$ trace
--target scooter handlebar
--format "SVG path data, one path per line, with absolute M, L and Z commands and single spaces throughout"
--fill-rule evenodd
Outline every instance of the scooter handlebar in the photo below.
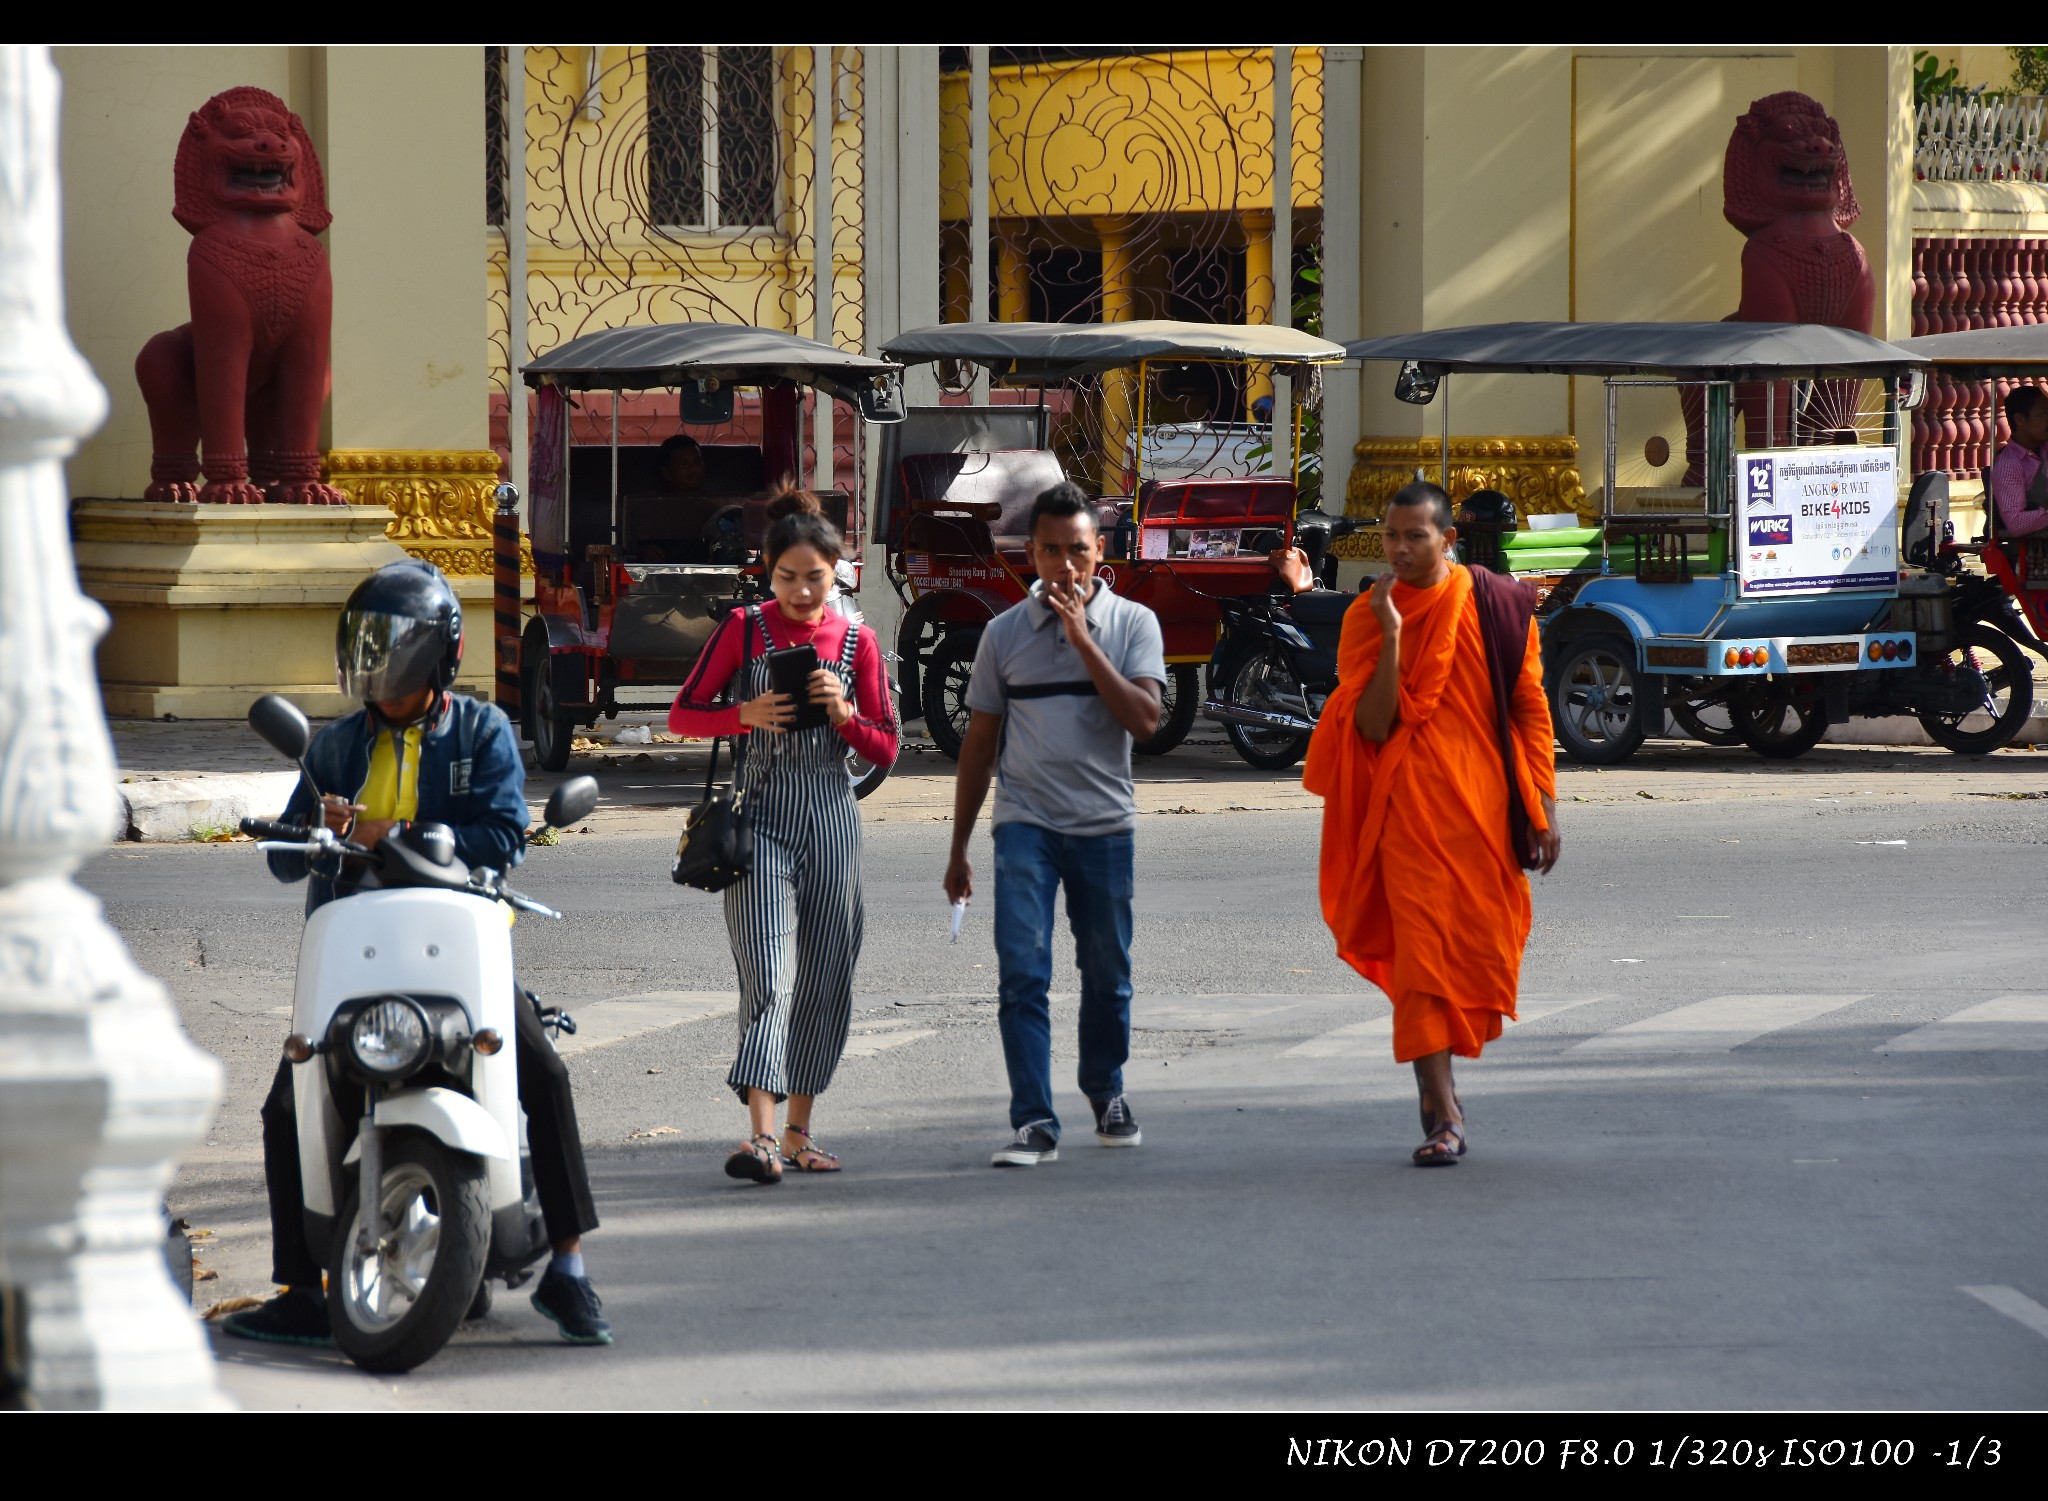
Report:
M 299 824 L 251 817 L 245 817 L 239 821 L 240 832 L 248 836 L 269 840 L 289 840 L 302 843 L 308 839 L 310 832 L 305 826 Z

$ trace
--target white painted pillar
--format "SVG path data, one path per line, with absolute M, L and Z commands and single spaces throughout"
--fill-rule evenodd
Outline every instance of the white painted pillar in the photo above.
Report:
M 968 321 L 987 321 L 990 280 L 990 194 L 989 161 L 990 47 L 983 45 L 970 47 L 970 206 L 969 229 L 970 247 Z M 976 404 L 987 404 L 989 384 L 986 368 L 977 368 L 971 398 Z
M 58 78 L 46 47 L 0 46 L 0 552 L 0 1282 L 14 1289 L 25 1316 L 27 1398 L 41 1408 L 195 1409 L 223 1406 L 201 1330 L 166 1272 L 161 1202 L 179 1153 L 201 1139 L 221 1098 L 222 1068 L 188 1039 L 163 988 L 137 970 L 95 901 L 70 875 L 116 833 L 115 771 L 91 656 L 107 617 L 78 591 L 68 535 L 63 459 L 105 419 L 108 397 L 67 337 L 59 261 Z
M 530 436 L 523 370 L 528 358 L 528 285 L 526 75 L 526 46 L 516 43 L 507 47 L 507 213 L 506 218 L 508 345 L 508 433 L 511 479 L 519 491 L 522 530 L 526 527 L 530 502 L 529 468 Z
M 1276 327 L 1291 327 L 1292 276 L 1291 257 L 1293 196 L 1291 69 L 1293 48 L 1278 45 L 1272 49 L 1273 79 L 1272 89 L 1274 170 L 1273 175 L 1272 279 L 1274 283 L 1271 322 Z M 1283 478 L 1287 473 L 1293 444 L 1291 382 L 1276 366 L 1274 373 L 1271 447 L 1273 474 Z
M 1362 114 L 1363 47 L 1329 47 L 1324 50 L 1322 277 L 1322 337 L 1340 343 L 1363 336 L 1361 233 Z M 1324 369 L 1321 414 L 1323 509 L 1333 515 L 1342 515 L 1355 446 L 1361 434 L 1360 371 L 1355 363 Z

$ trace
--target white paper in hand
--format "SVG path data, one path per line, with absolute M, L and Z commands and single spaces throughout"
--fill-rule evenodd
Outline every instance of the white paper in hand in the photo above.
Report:
M 963 899 L 953 903 L 951 908 L 950 931 L 949 942 L 957 945 L 968 903 Z

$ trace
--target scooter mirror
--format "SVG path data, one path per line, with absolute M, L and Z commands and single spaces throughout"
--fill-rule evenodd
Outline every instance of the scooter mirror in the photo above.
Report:
M 561 783 L 549 797 L 543 811 L 543 823 L 553 828 L 566 828 L 582 820 L 596 807 L 600 796 L 598 784 L 593 777 L 580 776 Z
M 269 746 L 288 759 L 300 761 L 305 754 L 311 739 L 310 725 L 302 712 L 288 700 L 278 694 L 266 694 L 252 703 L 247 716 L 249 725 Z

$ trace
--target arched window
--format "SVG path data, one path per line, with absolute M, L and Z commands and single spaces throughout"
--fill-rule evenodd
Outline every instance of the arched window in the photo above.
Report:
M 652 47 L 647 49 L 648 131 L 647 152 L 649 222 L 664 227 L 706 229 L 771 226 L 776 220 L 777 197 L 774 60 L 772 49 L 764 46 Z

